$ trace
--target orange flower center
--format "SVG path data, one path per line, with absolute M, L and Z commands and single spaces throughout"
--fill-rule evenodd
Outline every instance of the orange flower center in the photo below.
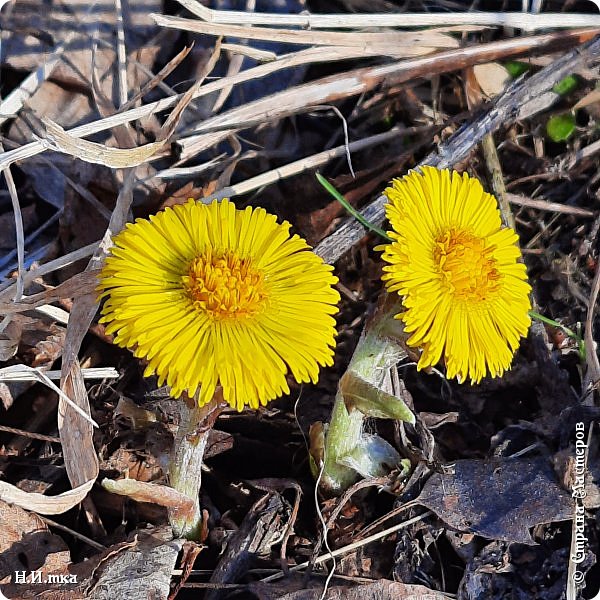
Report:
M 490 292 L 496 291 L 499 287 L 500 274 L 496 266 L 496 261 L 493 255 L 494 247 L 487 247 L 484 240 L 460 229 L 451 228 L 440 234 L 435 240 L 434 259 L 446 289 L 456 298 L 472 302 L 480 302 L 488 299 Z
M 235 252 L 227 251 L 215 254 L 209 249 L 205 255 L 194 258 L 189 267 L 187 276 L 182 277 L 183 285 L 197 310 L 216 320 L 230 320 L 251 317 L 262 311 L 267 301 L 263 272 L 253 267 L 251 259 L 239 257 Z

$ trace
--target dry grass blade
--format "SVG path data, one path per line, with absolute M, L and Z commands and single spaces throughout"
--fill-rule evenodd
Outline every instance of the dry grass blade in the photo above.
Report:
M 600 381 L 600 362 L 598 358 L 597 345 L 593 338 L 593 327 L 597 303 L 600 292 L 600 269 L 597 269 L 593 280 L 591 293 L 588 304 L 588 313 L 586 317 L 584 333 L 584 339 L 586 350 L 586 360 L 588 369 L 586 375 L 586 380 L 584 384 L 584 389 L 586 393 L 585 402 L 593 406 L 594 400 L 593 389 L 597 386 Z
M 64 525 L 50 519 L 41 516 L 42 521 L 48 525 L 56 529 L 66 532 L 72 536 L 84 542 L 90 546 L 98 550 L 103 551 L 107 547 L 74 530 Z
M 128 91 L 127 76 L 127 55 L 125 41 L 125 35 L 123 19 L 123 13 L 121 0 L 114 0 L 116 16 L 117 65 L 118 75 L 118 89 L 120 106 L 124 106 L 127 102 Z
M 528 53 L 545 53 L 558 49 L 569 47 L 591 39 L 599 31 L 586 29 L 572 32 L 554 33 L 480 45 L 476 47 L 440 53 L 422 65 L 421 74 L 445 72 L 488 61 L 517 56 Z M 312 48 L 307 50 L 286 55 L 273 62 L 255 67 L 242 72 L 231 79 L 227 78 L 204 85 L 194 93 L 194 99 L 220 90 L 230 86 L 266 76 L 281 69 L 312 63 L 353 58 L 344 49 L 334 48 L 327 51 L 322 48 Z M 69 135 L 79 138 L 94 134 L 169 109 L 179 101 L 182 96 L 173 96 L 68 130 Z M 48 148 L 40 139 L 0 155 L 0 169 L 16 162 L 37 155 Z M 407 65 L 396 63 L 396 70 L 405 69 Z M 439 69 L 432 71 L 432 65 L 439 64 Z M 364 56 L 362 50 L 354 48 L 354 52 L 359 52 Z M 378 69 L 372 72 L 378 75 Z
M 60 439 L 56 437 L 27 431 L 21 429 L 0 425 L 0 431 L 23 437 L 51 443 L 60 443 Z
M 196 0 L 177 0 L 181 5 L 200 18 L 210 23 L 221 24 L 230 24 L 296 26 L 314 29 L 353 29 L 369 27 L 389 27 L 402 28 L 427 26 L 466 25 L 509 27 L 530 31 L 551 28 L 592 27 L 600 27 L 600 19 L 599 15 L 559 13 L 547 13 L 535 14 L 519 12 L 485 12 L 471 11 L 467 12 L 417 13 L 333 14 L 287 14 L 232 11 L 208 9 Z
M 272 28 L 213 24 L 191 19 L 154 14 L 152 17 L 158 25 L 203 34 L 258 40 L 264 40 L 306 45 L 340 46 L 347 47 L 359 47 L 367 52 L 381 51 L 387 46 L 401 47 L 402 51 L 410 55 L 415 45 L 428 47 L 430 51 L 436 48 L 456 48 L 459 44 L 457 40 L 443 33 L 432 30 L 417 32 L 385 32 L 379 33 L 369 32 L 365 33 L 359 32 L 346 33 L 329 31 L 325 32 L 313 31 L 276 29 Z
M 1 104 L 0 124 L 15 116 L 23 106 L 24 102 L 30 98 L 38 88 L 40 84 L 48 78 L 61 59 L 62 55 L 65 50 L 65 44 L 61 44 L 45 62 L 28 76 L 3 100 Z
M 595 213 L 589 210 L 573 206 L 542 200 L 535 199 L 511 193 L 506 193 L 505 196 L 509 203 L 519 206 L 533 208 L 539 210 L 573 215 L 586 218 L 591 218 L 595 217 Z
M 45 130 L 44 144 L 55 150 L 91 163 L 100 164 L 112 168 L 129 168 L 138 166 L 145 163 L 158 152 L 173 133 L 183 112 L 192 100 L 196 91 L 202 84 L 205 78 L 212 70 L 218 60 L 220 49 L 220 43 L 218 42 L 213 53 L 197 83 L 182 96 L 160 130 L 157 141 L 134 148 L 129 149 L 115 148 L 75 137 L 57 124 L 45 117 L 41 120 Z
M 66 267 L 83 258 L 90 256 L 98 248 L 98 242 L 95 242 L 58 258 L 31 269 L 24 274 L 24 285 L 26 286 L 46 274 Z M 7 301 L 10 296 L 14 294 L 14 289 L 17 283 L 8 283 L 0 293 L 0 311 L 8 305 L 2 303 Z M 32 298 L 31 295 L 28 300 Z
M 220 200 L 237 196 L 256 190 L 309 170 L 315 169 L 329 162 L 335 158 L 346 156 L 347 151 L 356 152 L 388 141 L 401 135 L 409 135 L 417 133 L 414 129 L 394 128 L 389 131 L 327 150 L 281 166 L 251 178 L 215 191 L 202 200 L 206 202 L 216 199 Z M 174 176 L 174 171 L 186 172 L 186 169 L 171 169 L 169 175 Z M 164 177 L 161 171 L 157 176 Z
M 324 563 L 336 557 L 341 556 L 366 545 L 374 541 L 381 539 L 422 520 L 434 514 L 434 513 L 428 510 L 422 514 L 367 537 L 361 540 L 322 555 L 316 558 L 314 562 L 308 561 L 294 566 L 289 569 L 290 572 L 295 572 L 306 568 L 312 565 L 316 565 Z M 262 579 L 263 583 L 276 580 L 284 576 L 286 573 L 280 572 Z
M 239 44 L 227 43 L 222 44 L 222 49 L 229 51 L 235 54 L 240 54 L 256 60 L 260 62 L 269 62 L 277 59 L 277 54 L 273 52 Z
M 43 118 L 42 121 L 45 127 L 45 137 L 44 141 L 51 149 L 61 152 L 88 162 L 102 165 L 112 168 L 125 168 L 138 166 L 146 162 L 163 147 L 165 141 L 157 141 L 134 148 L 128 149 L 114 148 L 98 143 L 74 137 L 57 124 L 47 118 Z
M 161 129 L 160 135 L 162 139 L 168 139 L 173 133 L 184 110 L 196 96 L 198 91 L 203 84 L 206 78 L 214 69 L 220 57 L 221 47 L 221 39 L 216 41 L 214 49 L 210 57 L 202 69 L 195 84 L 183 94 L 177 105 L 167 119 Z
M 178 140 L 182 160 L 189 158 L 227 138 L 233 132 L 303 111 L 317 105 L 328 104 L 335 101 L 367 92 L 382 85 L 387 87 L 420 77 L 425 77 L 464 68 L 470 65 L 495 60 L 500 56 L 505 58 L 534 50 L 542 37 L 524 38 L 475 46 L 462 49 L 445 51 L 430 57 L 411 59 L 349 71 L 288 89 L 270 96 L 253 101 L 206 120 L 197 127 L 194 135 Z M 545 38 L 544 43 L 552 44 L 566 34 L 549 34 L 551 38 Z M 577 35 L 591 36 L 591 32 L 581 32 Z
M 24 298 L 18 302 L 14 302 L 6 300 L 0 300 L 0 313 L 5 314 L 22 312 L 51 303 L 66 298 L 75 298 L 89 293 L 93 293 L 97 285 L 96 272 L 87 271 L 76 275 L 56 287 Z
M 227 155 L 223 153 L 218 156 L 202 164 L 197 166 L 165 169 L 156 173 L 154 176 L 158 178 L 165 179 L 189 177 L 192 177 L 211 169 L 217 166 Z
M 63 309 L 49 304 L 34 308 L 34 310 L 39 314 L 43 314 L 49 317 L 59 323 L 68 324 L 69 317 L 69 313 Z
M 16 286 L 14 299 L 18 301 L 22 297 L 24 289 L 24 269 L 25 235 L 22 215 L 16 187 L 10 170 L 7 166 L 3 171 L 4 176 L 12 203 L 14 218 L 16 237 L 18 264 L 18 268 Z M 0 327 L 0 332 L 8 323 L 10 318 L 6 317 Z M 3 150 L 1 143 L 0 145 L 0 151 Z
M 0 381 L 10 381 L 23 380 L 23 373 L 26 372 L 31 376 L 27 379 L 38 381 L 57 393 L 62 400 L 66 403 L 91 425 L 98 428 L 98 424 L 84 411 L 78 406 L 58 387 L 51 380 L 47 374 L 38 369 L 21 364 L 19 365 L 14 365 L 0 369 Z
M 52 73 L 63 57 L 68 46 L 80 33 L 78 30 L 74 30 L 59 44 L 55 48 L 51 55 L 35 70 L 20 83 L 1 103 L 0 124 L 4 123 L 7 119 L 14 115 L 22 108 L 25 101 L 29 99 L 38 88 Z M 85 12 L 88 16 L 96 7 L 97 1 L 93 0 Z M 0 0 L 0 10 L 3 4 Z
M 20 364 L 0 369 L 0 381 L 4 382 L 15 381 L 41 381 L 38 369 L 33 369 L 26 365 Z M 119 379 L 119 371 L 112 367 L 101 367 L 97 368 L 88 368 L 82 369 L 82 375 L 85 380 Z M 61 375 L 59 371 L 53 370 L 42 372 L 46 379 L 51 380 L 60 380 Z M 87 419 L 87 415 L 82 415 Z M 72 407 L 77 410 L 76 406 Z
M 580 162 L 587 158 L 589 158 L 600 151 L 600 139 L 572 153 L 566 162 L 566 167 L 570 169 Z M 599 98 L 600 101 L 600 95 Z
M 173 71 L 188 55 L 191 52 L 193 45 L 186 47 L 182 50 L 173 58 L 155 75 L 128 101 L 120 107 L 119 112 L 123 112 L 130 109 L 135 106 L 135 104 L 153 89 L 167 78 Z
M 97 311 L 99 302 L 95 288 L 74 301 L 66 334 L 61 373 L 61 387 L 68 396 L 80 409 L 89 415 L 90 409 L 89 402 L 78 357 L 81 344 Z M 69 410 L 69 405 L 60 398 L 58 414 L 58 425 L 63 451 L 65 466 L 70 481 L 73 486 L 80 486 L 96 480 L 99 472 L 99 464 L 93 443 L 93 432 L 86 419 L 82 419 L 78 411 Z M 110 234 L 120 231 L 125 224 L 133 198 L 132 188 L 135 178 L 135 171 L 131 170 L 126 176 L 107 231 L 106 242 L 100 246 L 88 264 L 86 271 L 93 274 L 101 265 L 110 243 Z

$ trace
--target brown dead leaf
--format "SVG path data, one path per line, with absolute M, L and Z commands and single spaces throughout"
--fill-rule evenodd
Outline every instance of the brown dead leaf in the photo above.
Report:
M 16 571 L 24 571 L 40 570 L 43 574 L 65 572 L 71 562 L 69 550 L 63 539 L 51 533 L 44 522 L 36 515 L 28 512 L 16 506 L 12 506 L 0 501 L 0 522 L 3 526 L 0 530 L 0 583 L 6 583 L 10 581 Z
M 53 363 L 61 356 L 64 344 L 66 332 L 64 327 L 53 324 L 49 326 L 45 338 L 38 341 L 32 349 L 33 356 L 31 366 L 38 368 L 50 368 Z
M 62 127 L 47 117 L 42 117 L 41 121 L 44 127 L 44 142 L 55 150 L 77 158 L 83 161 L 118 169 L 136 167 L 145 163 L 159 151 L 173 134 L 184 111 L 192 100 L 195 93 L 204 82 L 205 78 L 215 67 L 220 55 L 220 39 L 215 44 L 215 49 L 204 68 L 204 75 L 183 94 L 161 128 L 157 137 L 157 141 L 133 148 L 115 148 L 74 136 L 65 131 Z
M 14 486 L 3 481 L 0 481 L 0 500 L 44 515 L 62 514 L 83 500 L 93 485 L 94 481 L 89 481 L 85 484 L 56 496 L 46 496 L 42 494 L 25 492 Z
M 56 74 L 62 79 L 68 73 L 79 81 L 84 78 L 89 82 L 89 71 L 92 66 L 89 34 L 96 24 L 101 24 L 105 31 L 115 27 L 117 15 L 113 5 L 101 3 L 93 4 L 85 0 L 70 0 L 68 5 L 58 2 L 46 3 L 42 0 L 25 0 L 13 4 L 10 11 L 6 10 L 0 12 L 0 26 L 6 35 L 3 44 L 2 60 L 4 65 L 9 65 L 15 69 L 30 71 L 40 66 L 40 57 L 44 57 L 52 47 L 68 37 L 71 32 L 78 33 L 77 38 L 67 47 L 67 59 L 60 66 L 60 71 Z M 127 12 L 126 44 L 129 49 L 138 46 L 157 31 L 149 15 L 153 10 L 160 10 L 161 4 L 156 0 L 139 0 L 134 9 Z
M 194 182 L 190 181 L 170 195 L 161 205 L 161 209 L 185 203 L 188 199 L 192 198 L 196 200 L 205 196 L 202 188 L 195 187 Z
M 156 461 L 151 458 L 146 458 L 142 453 L 135 450 L 131 450 L 120 447 L 107 460 L 102 463 L 102 469 L 114 470 L 120 473 L 124 473 L 126 477 L 142 482 L 149 482 L 156 481 L 163 473 L 162 469 Z
M 469 67 L 464 70 L 463 75 L 465 94 L 467 102 L 467 106 L 472 110 L 483 102 L 482 91 L 476 78 L 474 72 L 473 67 Z
M 51 572 L 68 574 L 71 580 L 66 583 L 32 583 L 3 585 L 2 591 L 9 597 L 20 600 L 42 598 L 46 600 L 119 600 L 124 597 L 130 600 L 167 600 L 172 573 L 181 544 L 179 540 L 172 540 L 172 534 L 169 527 L 158 528 L 131 532 L 127 541 L 112 546 L 101 553 L 79 563 L 68 565 L 68 573 L 65 567 Z M 49 554 L 50 559 L 60 554 Z
M 131 426 L 134 431 L 147 428 L 152 423 L 156 423 L 157 417 L 155 413 L 137 406 L 137 404 L 125 396 L 120 396 L 119 400 L 113 414 L 113 420 L 124 419 L 131 422 Z
M 498 63 L 485 63 L 487 64 L 476 65 L 472 68 L 474 76 L 482 91 L 488 98 L 493 98 L 503 92 L 511 78 L 506 68 L 502 65 Z
M 591 105 L 600 102 L 600 89 L 594 89 L 581 98 L 573 107 L 572 110 L 574 111 Z
M 7 361 L 17 353 L 18 347 L 21 342 L 24 329 L 31 327 L 36 323 L 36 320 L 20 314 L 16 314 L 9 317 L 4 317 L 11 319 L 0 334 L 0 361 Z
M 46 56 L 46 77 L 28 92 L 27 106 L 34 114 L 58 122 L 64 129 L 99 118 L 92 95 L 92 74 L 100 82 L 102 95 L 118 106 L 114 45 L 100 42 L 94 52 L 94 35 L 98 35 L 97 28 L 114 27 L 118 11 L 114 7 L 75 0 L 67 4 L 59 2 L 44 4 L 42 0 L 27 0 L 0 14 L 0 25 L 6 25 L 2 57 L 16 68 L 39 69 Z M 114 203 L 118 175 L 114 178 L 107 168 L 91 163 L 82 164 L 65 155 L 53 155 L 50 162 L 36 159 L 24 161 L 21 167 L 40 196 L 58 208 L 62 208 L 66 194 L 72 192 L 71 186 L 74 182 L 85 189 L 101 181 L 111 189 L 111 199 Z M 133 10 L 126 8 L 125 33 L 127 56 L 127 91 L 133 93 L 151 78 L 150 73 L 158 55 L 163 49 L 161 45 L 147 43 L 157 30 L 148 17 L 149 11 L 160 9 L 158 0 L 141 0 Z M 21 145 L 34 139 L 26 115 L 21 115 L 14 120 L 8 135 L 15 142 Z M 137 177 L 148 181 L 137 189 L 140 195 L 154 194 L 164 187 L 161 181 L 154 181 L 152 167 L 146 164 L 136 168 Z M 150 117 L 144 119 L 144 131 L 152 131 L 151 121 L 156 122 L 156 118 Z M 69 40 L 58 57 L 51 52 L 65 40 Z M 116 145 L 115 135 L 111 135 L 105 142 L 108 147 Z M 136 144 L 143 144 L 146 140 L 138 129 Z M 26 35 L 32 31 L 44 32 L 40 35 Z M 86 196 L 77 194 L 78 200 Z M 49 69 L 47 63 L 54 63 Z
M 238 579 L 251 565 L 252 560 L 258 556 L 269 554 L 273 545 L 281 541 L 287 528 L 288 505 L 283 496 L 277 493 L 269 493 L 258 500 L 246 514 L 240 526 L 228 539 L 227 546 L 211 576 L 210 582 L 214 584 L 229 583 Z M 206 591 L 205 600 L 217 600 L 219 594 L 217 589 Z
M 326 596 L 328 600 L 447 600 L 447 596 L 441 593 L 421 585 L 414 585 L 386 580 L 380 580 L 374 583 L 351 586 L 334 586 L 329 588 Z M 323 589 L 322 584 L 310 589 L 304 589 L 282 594 L 282 585 L 268 585 L 259 583 L 252 586 L 258 592 L 261 600 L 317 600 L 322 597 Z
M 568 492 L 559 486 L 549 461 L 542 456 L 532 458 L 477 460 L 460 460 L 453 464 L 453 472 L 434 473 L 426 483 L 417 501 L 433 511 L 447 524 L 461 532 L 471 532 L 490 539 L 527 544 L 534 544 L 528 529 L 538 524 L 572 519 L 573 500 Z
M 15 312 L 15 314 L 10 315 L 10 323 L 0 335 L 0 360 L 8 360 L 10 352 L 14 355 L 20 345 L 32 347 L 27 353 L 33 355 L 29 361 L 31 365 L 44 371 L 50 368 L 54 361 L 60 357 L 64 340 L 64 329 L 54 324 L 49 325 L 42 319 L 29 317 Z M 14 399 L 31 387 L 35 383 L 32 381 L 0 382 L 0 402 L 6 410 L 14 403 Z
M 91 600 L 114 600 L 124 598 L 131 600 L 167 600 L 170 592 L 170 584 L 177 557 L 182 547 L 181 540 L 173 540 L 170 526 L 147 531 L 134 532 L 133 541 L 123 546 L 121 550 L 110 552 L 96 569 L 85 597 Z

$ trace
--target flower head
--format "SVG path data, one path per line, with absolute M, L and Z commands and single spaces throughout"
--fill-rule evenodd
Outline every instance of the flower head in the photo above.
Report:
M 418 368 L 434 366 L 443 356 L 449 378 L 458 377 L 460 381 L 479 382 L 488 372 L 492 376 L 499 376 L 510 367 L 514 353 L 530 325 L 528 312 L 531 307 L 525 266 L 518 261 L 521 255 L 516 234 L 511 228 L 503 227 L 495 198 L 484 191 L 479 181 L 466 175 L 424 166 L 421 173 L 413 171 L 403 178 L 394 180 L 392 186 L 384 190 L 388 200 L 386 213 L 393 229 L 389 234 L 394 241 L 384 247 L 383 258 L 387 263 L 383 277 L 389 292 L 395 291 L 403 297 L 404 312 L 396 316 L 405 323 L 405 331 L 412 334 L 408 341 L 409 346 L 423 348 Z
M 275 217 L 261 208 L 238 210 L 227 200 L 207 205 L 191 200 L 185 204 L 169 208 L 147 220 L 139 219 L 117 235 L 100 277 L 100 289 L 107 298 L 102 310 L 108 333 L 116 333 L 115 343 L 133 350 L 135 356 L 147 358 L 146 376 L 157 373 L 160 385 L 166 382 L 175 398 L 186 392 L 193 397 L 199 389 L 199 404 L 211 401 L 217 385 L 222 386 L 224 400 L 240 411 L 246 404 L 254 408 L 290 391 L 285 379 L 288 369 L 298 382 L 317 382 L 319 366 L 332 364 L 338 293 L 332 286 L 337 280 L 332 271 L 298 235 L 289 235 L 290 223 L 278 224 Z

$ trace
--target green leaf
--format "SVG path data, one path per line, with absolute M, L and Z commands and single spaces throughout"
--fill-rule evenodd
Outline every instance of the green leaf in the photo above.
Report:
M 554 116 L 549 119 L 546 126 L 546 131 L 549 138 L 555 142 L 562 142 L 568 140 L 576 129 L 576 123 L 575 116 L 571 113 L 565 113 L 563 114 Z
M 554 320 L 532 310 L 530 310 L 529 315 L 531 318 L 562 330 L 565 334 L 573 339 L 577 342 L 578 351 L 582 362 L 585 362 L 586 356 L 585 342 L 582 337 L 569 328 Z
M 392 128 L 394 124 L 394 119 L 391 115 L 387 115 L 382 118 L 382 123 L 384 127 L 388 130 Z
M 335 198 L 346 210 L 352 216 L 366 228 L 377 234 L 385 240 L 389 242 L 394 241 L 386 233 L 386 232 L 366 220 L 345 198 L 338 190 L 319 173 L 317 171 L 316 177 L 319 182 L 333 198 Z
M 415 424 L 415 415 L 401 398 L 388 393 L 362 378 L 351 371 L 347 371 L 340 380 L 340 389 L 348 411 L 356 409 L 369 417 L 388 419 L 395 419 Z
M 509 61 L 505 63 L 504 62 L 504 66 L 507 70 L 512 78 L 516 78 L 526 72 L 530 70 L 531 66 L 530 64 L 520 61 Z
M 569 75 L 563 79 L 556 84 L 552 89 L 553 92 L 562 96 L 567 95 L 573 91 L 578 87 L 579 83 L 577 77 L 574 75 Z

